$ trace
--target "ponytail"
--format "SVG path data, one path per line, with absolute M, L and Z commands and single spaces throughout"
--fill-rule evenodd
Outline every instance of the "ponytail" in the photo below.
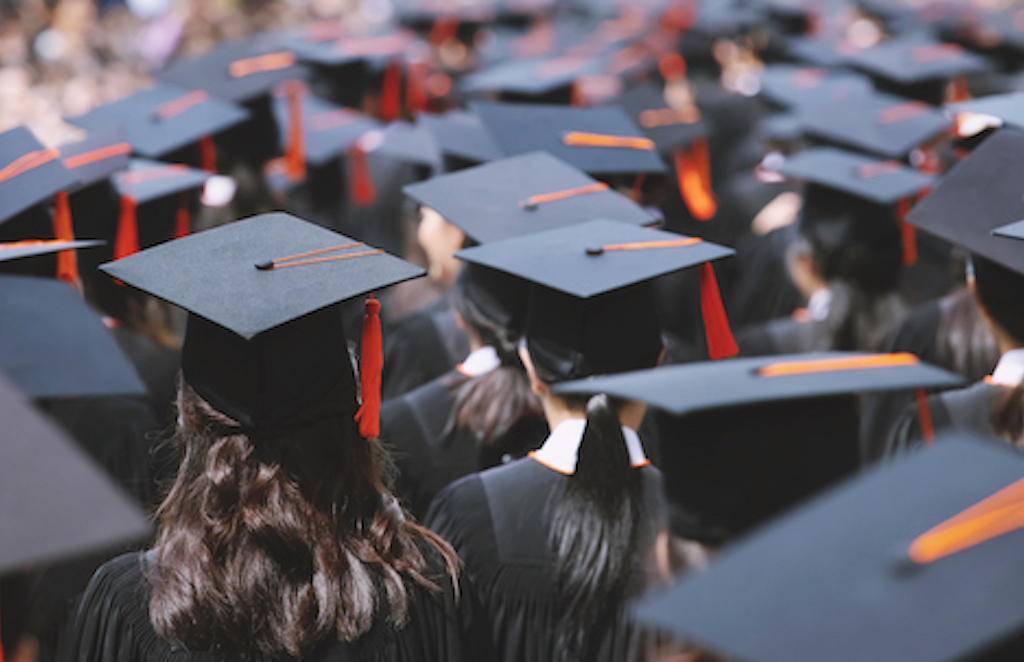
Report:
M 560 600 L 560 619 L 557 625 L 556 645 L 566 660 L 592 659 L 596 652 L 589 649 L 595 629 L 612 620 L 620 610 L 635 567 L 634 559 L 639 547 L 639 528 L 647 519 L 644 514 L 641 475 L 632 468 L 616 407 L 605 394 L 590 398 L 586 410 L 586 428 L 579 448 L 576 470 L 566 483 L 565 491 L 553 508 L 551 543 L 555 554 Z

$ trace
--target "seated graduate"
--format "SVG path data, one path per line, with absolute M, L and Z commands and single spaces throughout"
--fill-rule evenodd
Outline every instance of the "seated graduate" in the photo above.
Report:
M 710 270 L 708 262 L 731 254 L 730 250 L 706 242 L 609 221 L 592 222 L 467 249 L 460 254 L 467 261 L 499 269 L 533 282 L 521 351 L 533 391 L 539 395 L 551 432 L 541 448 L 525 458 L 456 481 L 437 496 L 427 516 L 427 524 L 452 543 L 465 565 L 467 590 L 479 601 L 498 660 L 626 660 L 643 646 L 624 611 L 627 598 L 638 595 L 648 582 L 649 559 L 657 534 L 665 528 L 659 472 L 650 464 L 636 431 L 645 415 L 644 404 L 605 397 L 561 397 L 551 387 L 566 380 L 652 367 L 658 363 L 664 348 L 650 279 L 698 264 Z
M 454 589 L 456 558 L 439 537 L 411 522 L 385 485 L 385 459 L 378 440 L 380 341 L 377 301 L 367 301 L 360 388 L 357 384 L 342 326 L 341 301 L 423 274 L 420 269 L 384 253 L 285 214 L 267 214 L 171 242 L 104 266 L 112 277 L 181 306 L 190 313 L 183 347 L 177 439 L 185 455 L 175 482 L 159 510 L 156 542 L 148 552 L 120 557 L 98 570 L 80 605 L 71 649 L 74 660 L 149 660 L 225 658 L 387 660 L 464 659 Z
M 532 392 L 517 350 L 528 291 L 525 281 L 486 267 L 466 263 L 461 270 L 451 298 L 459 323 L 465 328 L 473 352 L 453 370 L 397 398 L 384 402 L 381 412 L 381 441 L 388 447 L 397 469 L 396 490 L 404 506 L 415 516 L 423 517 L 436 493 L 461 476 L 517 459 L 540 446 L 548 432 L 538 397 Z
M 808 181 L 797 226 L 793 232 L 787 255 L 790 277 L 807 300 L 807 308 L 792 318 L 780 319 L 747 329 L 738 338 L 742 354 L 761 355 L 831 350 L 879 351 L 906 315 L 906 307 L 898 292 L 901 269 L 912 246 L 905 247 L 898 212 L 906 199 L 929 184 L 930 178 L 903 167 L 823 147 L 790 158 L 780 171 Z
M 1024 439 L 1024 356 L 1024 319 L 1021 315 L 1019 301 L 1024 289 L 1024 245 L 1019 226 L 1006 223 L 1024 215 L 1024 205 L 1018 192 L 1018 178 L 1024 171 L 1024 161 L 1019 157 L 1024 137 L 1004 129 L 986 139 L 970 156 L 956 166 L 908 218 L 924 230 L 970 251 L 972 256 L 968 280 L 981 312 L 999 348 L 1000 357 L 991 376 L 975 383 L 968 388 L 935 394 L 929 398 L 931 420 L 923 420 L 908 408 L 890 432 L 884 454 L 890 456 L 920 443 L 936 431 L 949 428 L 994 434 L 1019 447 Z

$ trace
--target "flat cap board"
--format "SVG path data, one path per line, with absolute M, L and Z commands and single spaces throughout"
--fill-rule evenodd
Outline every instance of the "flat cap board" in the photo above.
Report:
M 95 240 L 76 240 L 72 241 L 62 240 L 26 240 L 13 242 L 0 242 L 0 263 L 20 259 L 50 254 L 68 250 L 74 250 L 104 245 L 105 241 Z
M 326 39 L 313 38 L 309 35 L 300 35 L 285 42 L 301 61 L 328 67 L 335 67 L 362 62 L 366 63 L 374 70 L 382 69 L 387 62 L 393 59 L 403 60 L 409 50 L 424 44 L 412 32 L 401 30 L 363 34 L 340 35 L 336 38 Z
M 964 438 L 939 440 L 935 448 L 924 448 L 857 477 L 784 516 L 730 548 L 704 572 L 693 573 L 667 591 L 644 598 L 636 613 L 641 623 L 734 658 L 758 662 L 789 662 L 801 660 L 900 662 L 935 662 L 965 659 L 1024 629 L 1024 566 L 1019 562 L 1024 530 L 1016 529 L 921 566 L 909 558 L 908 549 L 915 539 L 1024 477 L 1024 459 L 1003 442 Z
M 443 157 L 439 146 L 430 132 L 425 127 L 414 125 L 399 119 L 365 137 L 366 148 L 376 154 L 400 161 L 428 167 L 435 171 L 441 171 Z
M 597 182 L 586 174 L 545 152 L 535 152 L 492 162 L 405 186 L 402 191 L 415 201 L 436 211 L 478 243 L 486 243 L 571 225 L 599 218 L 606 218 L 636 225 L 653 225 L 656 220 L 649 213 L 626 197 Z M 532 204 L 529 200 L 550 195 L 555 199 Z
M 902 158 L 912 150 L 928 142 L 951 127 L 951 120 L 937 109 L 921 102 L 877 92 L 861 96 L 854 100 L 825 103 L 800 111 L 799 116 L 806 135 L 823 141 L 890 158 Z
M 301 105 L 305 141 L 304 146 L 307 162 L 315 166 L 323 165 L 340 156 L 363 134 L 380 126 L 377 120 L 354 109 L 335 105 L 309 94 L 302 96 Z M 279 128 L 280 146 L 283 151 L 287 143 L 290 118 L 287 99 L 281 95 L 275 95 L 273 103 L 273 112 Z
M 264 270 L 258 269 L 256 265 L 309 252 L 355 244 L 351 247 L 318 254 L 314 258 L 369 252 L 373 249 L 354 240 L 284 213 L 270 213 L 239 221 L 162 244 L 103 266 L 102 270 L 119 280 L 183 308 L 246 339 L 320 309 L 390 285 L 424 275 L 423 269 L 383 252 L 370 255 Z
M 69 118 L 68 122 L 91 132 L 116 126 L 122 126 L 127 140 L 135 153 L 148 158 L 157 158 L 230 128 L 248 119 L 248 112 L 207 92 L 166 84 L 158 84 L 150 89 L 141 91 L 119 100 L 95 108 L 83 115 Z
M 955 44 L 944 43 L 914 35 L 902 38 L 896 38 L 859 52 L 848 59 L 847 63 L 871 74 L 902 84 L 911 84 L 933 80 L 949 80 L 958 75 L 980 72 L 989 68 L 988 60 Z
M 546 151 L 591 175 L 607 175 L 664 172 L 665 167 L 653 145 L 634 147 L 613 147 L 564 144 L 572 132 L 619 138 L 646 138 L 621 108 L 613 107 L 578 108 L 532 104 L 504 104 L 477 102 L 470 104 L 470 110 L 478 116 L 507 156 L 512 156 L 540 150 Z
M 126 140 L 123 126 L 117 125 L 91 131 L 80 142 L 62 145 L 59 149 L 64 166 L 70 170 L 79 181 L 75 189 L 80 189 L 105 180 L 115 173 L 127 168 L 132 147 Z
M 555 393 L 589 395 L 601 393 L 643 402 L 677 415 L 706 410 L 767 402 L 913 388 L 949 388 L 964 384 L 962 377 L 921 362 L 909 354 L 872 354 L 849 352 L 822 352 L 802 354 L 733 359 L 685 364 L 559 384 L 554 389 Z
M 823 67 L 805 67 L 793 65 L 776 64 L 767 66 L 760 79 L 760 94 L 772 102 L 784 108 L 806 108 L 820 103 L 844 101 L 856 98 L 873 90 L 873 86 L 868 78 L 852 72 L 841 70 L 833 70 Z
M 695 139 L 707 137 L 708 128 L 695 105 L 687 110 L 670 108 L 658 86 L 652 83 L 647 83 L 629 90 L 615 99 L 614 103 L 623 109 L 632 120 L 640 127 L 644 134 L 655 142 L 659 150 L 670 153 L 678 148 L 690 146 Z
M 464 77 L 459 84 L 463 93 L 492 92 L 508 92 L 526 95 L 543 95 L 563 87 L 570 86 L 577 78 L 603 74 L 604 58 L 567 55 L 562 56 L 523 60 L 515 60 L 502 62 Z
M 157 74 L 160 80 L 192 89 L 203 90 L 213 97 L 237 103 L 247 103 L 267 94 L 280 82 L 291 79 L 304 79 L 309 75 L 306 67 L 296 63 L 296 55 L 285 47 L 283 33 L 264 33 L 247 39 L 224 42 L 203 54 L 177 60 Z
M 943 239 L 996 262 L 1019 273 L 1024 273 L 1024 250 L 1020 242 L 993 231 L 1024 219 L 1024 135 L 1012 129 L 1003 129 L 988 138 L 944 177 L 926 198 L 916 205 L 907 217 L 909 222 Z
M 63 165 L 59 151 L 47 149 L 24 127 L 17 127 L 0 134 L 0 223 L 17 215 L 33 206 L 47 201 L 59 191 L 70 189 L 77 184 L 76 176 Z
M 430 131 L 444 155 L 478 163 L 482 163 L 501 158 L 503 154 L 491 135 L 485 128 L 477 116 L 463 110 L 453 110 L 441 115 L 420 114 L 415 121 Z
M 585 299 L 649 280 L 676 271 L 733 255 L 732 249 L 698 239 L 605 219 L 599 219 L 580 224 L 491 243 L 463 250 L 455 255 L 461 259 L 498 270 L 577 298 Z M 644 247 L 649 242 L 679 242 L 683 245 Z M 630 244 L 633 250 L 619 250 L 612 248 Z M 602 254 L 589 254 L 588 250 L 603 250 Z
M 6 275 L 0 277 L 0 369 L 23 393 L 33 398 L 103 395 L 142 395 L 147 391 L 135 371 L 99 317 L 69 285 L 54 279 Z
M 132 158 L 128 170 L 114 176 L 113 181 L 119 195 L 131 197 L 140 204 L 185 191 L 201 188 L 210 177 L 210 173 L 180 164 L 162 163 L 145 159 Z
M 933 184 L 935 177 L 921 173 L 897 161 L 884 161 L 830 147 L 808 149 L 786 158 L 776 170 L 781 174 L 813 184 L 835 189 L 884 206 L 891 205 L 906 197 L 914 195 Z
M 31 407 L 9 382 L 0 377 L 0 420 L 4 421 L 0 434 L 0 525 L 5 533 L 0 538 L 0 573 L 6 573 L 139 540 L 149 533 L 149 524 L 141 510 L 130 501 L 75 444 Z
M 1005 125 L 1018 129 L 1024 129 L 1024 92 L 1014 92 L 1016 93 L 1003 94 L 983 97 L 960 103 L 949 104 L 945 107 L 953 113 L 974 113 L 993 116 L 999 118 Z
M 818 67 L 827 67 L 831 68 L 844 66 L 848 59 L 860 50 L 847 40 L 826 36 L 794 36 L 785 41 L 783 47 L 789 57 L 799 62 Z

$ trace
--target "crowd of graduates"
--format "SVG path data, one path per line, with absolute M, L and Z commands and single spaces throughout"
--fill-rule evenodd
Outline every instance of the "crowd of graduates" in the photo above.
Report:
M 1020 660 L 1024 651 L 1024 457 L 1024 11 L 1011 3 L 890 0 L 529 0 L 253 3 L 233 13 L 218 5 L 110 7 L 60 0 L 46 29 L 28 1 L 0 13 L 0 259 L 0 661 L 295 660 L 711 661 L 716 660 Z

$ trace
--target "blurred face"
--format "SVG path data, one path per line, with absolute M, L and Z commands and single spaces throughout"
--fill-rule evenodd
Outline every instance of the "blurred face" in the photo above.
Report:
M 462 248 L 465 240 L 465 234 L 456 226 L 448 222 L 436 211 L 427 207 L 420 207 L 421 218 L 417 233 L 417 239 L 426 256 L 428 263 L 428 273 L 431 279 L 446 287 L 454 283 L 462 263 L 453 255 Z

